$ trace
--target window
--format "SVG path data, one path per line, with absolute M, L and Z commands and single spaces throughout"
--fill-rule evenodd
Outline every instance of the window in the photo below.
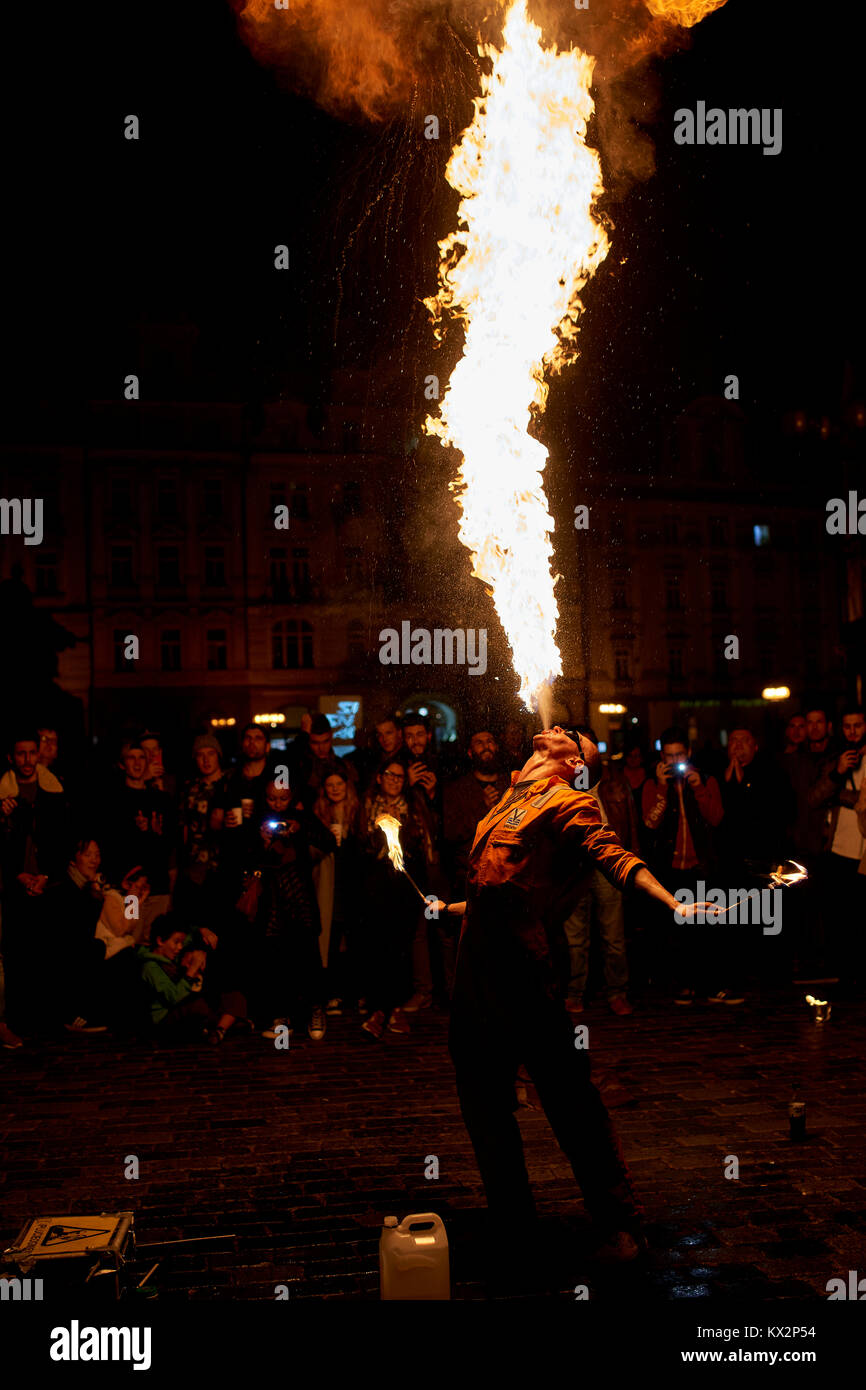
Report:
M 128 634 L 127 628 L 113 630 L 113 648 L 114 668 L 115 672 L 129 672 L 134 670 L 135 662 L 127 659 L 125 655 L 126 641 Z
M 292 583 L 295 596 L 302 597 L 309 593 L 310 585 L 309 552 L 308 547 L 295 547 L 292 551 Z
M 711 601 L 712 611 L 717 612 L 727 611 L 728 607 L 727 582 L 723 577 L 713 577 L 711 587 Z
M 361 446 L 361 430 L 359 422 L 353 421 L 346 421 L 343 426 L 343 447 L 345 452 L 360 452 Z
M 309 520 L 310 514 L 308 485 L 304 484 L 296 484 L 293 490 L 290 510 L 293 517 L 302 520 Z
M 630 655 L 628 650 L 622 649 L 615 650 L 615 677 L 616 681 L 626 681 L 630 680 Z
M 206 633 L 206 665 L 208 670 L 227 670 L 227 636 L 225 627 L 217 629 L 208 629 Z
M 681 679 L 684 673 L 683 668 L 683 650 L 679 647 L 671 647 L 669 650 L 669 676 L 673 679 Z
M 179 629 L 163 630 L 161 635 L 160 648 L 161 670 L 166 671 L 179 671 L 181 667 L 181 634 Z
M 205 575 L 204 582 L 206 587 L 215 588 L 224 587 L 226 583 L 225 562 L 225 546 L 205 546 Z
M 360 481 L 351 480 L 345 483 L 344 492 L 344 511 L 347 516 L 360 516 L 363 512 L 363 507 Z
M 273 527 L 275 522 L 278 507 L 288 507 L 286 488 L 285 484 L 280 481 L 270 482 L 269 489 L 269 505 L 267 522 L 268 526 Z
M 270 549 L 269 556 L 269 580 L 274 598 L 287 598 L 289 588 L 287 558 L 287 551 L 285 547 L 275 547 Z
M 222 479 L 205 479 L 203 486 L 203 514 L 210 519 L 217 519 L 223 517 L 223 490 Z
M 157 499 L 156 508 L 158 518 L 163 521 L 176 520 L 179 516 L 179 499 L 177 481 L 172 478 L 160 478 L 157 483 Z
M 364 575 L 362 559 L 362 552 L 360 547 L 345 547 L 344 552 L 344 561 L 345 583 L 353 585 L 362 586 L 364 582 Z
M 58 560 L 56 554 L 50 553 L 44 553 L 40 551 L 35 560 L 35 588 L 37 596 L 42 595 L 53 595 L 58 593 Z
M 716 547 L 724 547 L 727 543 L 727 525 L 724 518 L 714 517 L 710 517 L 709 522 L 710 545 Z
M 131 481 L 127 476 L 115 475 L 109 479 L 109 513 L 114 518 L 121 518 L 128 517 L 133 508 L 133 501 Z
M 181 587 L 180 556 L 180 550 L 178 546 L 159 546 L 157 553 L 157 585 L 162 588 L 176 589 Z
M 666 577 L 666 607 L 668 611 L 681 611 L 683 607 L 681 588 L 681 577 L 678 575 L 670 575 Z
M 754 543 L 755 547 L 762 547 L 770 544 L 770 533 L 769 526 L 765 524 L 755 524 L 752 528 Z
M 348 624 L 348 657 L 351 662 L 361 662 L 365 660 L 367 653 L 363 621 L 359 620 L 354 620 Z
M 112 588 L 121 589 L 129 589 L 134 587 L 135 583 L 133 564 L 133 549 L 131 544 L 113 544 L 110 548 L 110 564 L 109 583 Z
M 287 619 L 274 624 L 271 631 L 272 639 L 272 667 L 276 670 L 311 668 L 313 664 L 313 630 L 311 624 L 305 621 Z

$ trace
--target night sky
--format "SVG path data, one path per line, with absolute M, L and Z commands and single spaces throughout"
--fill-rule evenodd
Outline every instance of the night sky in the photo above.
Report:
M 200 329 L 199 360 L 214 398 L 274 397 L 321 383 L 333 363 L 367 364 L 385 349 L 401 350 L 410 401 L 433 353 L 422 297 L 435 289 L 436 238 L 453 225 L 456 196 L 443 184 L 449 134 L 433 147 L 401 126 L 346 125 L 285 90 L 275 73 L 260 66 L 238 38 L 229 3 L 177 1 L 169 5 L 60 6 L 7 16 L 7 65 L 19 78 L 7 111 L 7 267 L 13 272 L 6 330 L 13 349 L 11 392 L 73 401 L 117 396 L 140 314 L 173 321 L 186 314 Z M 585 294 L 582 362 L 562 379 L 550 402 L 596 461 L 627 464 L 655 449 L 661 429 L 696 395 L 720 392 L 725 374 L 737 373 L 745 410 L 771 414 L 799 406 L 820 412 L 838 409 L 845 360 L 862 382 L 861 168 L 858 47 L 848 14 L 844 31 L 821 6 L 732 1 L 694 30 L 690 49 L 655 63 L 663 101 L 650 131 L 656 147 L 657 174 L 606 208 L 616 226 L 611 254 Z M 783 107 L 783 152 L 772 158 L 756 147 L 680 147 L 673 143 L 673 111 L 702 99 L 709 105 Z M 273 245 L 290 244 L 293 269 L 281 275 L 272 269 Z M 142 118 L 142 140 L 124 141 L 121 120 L 131 111 Z M 372 200 L 395 173 L 394 185 L 352 237 Z

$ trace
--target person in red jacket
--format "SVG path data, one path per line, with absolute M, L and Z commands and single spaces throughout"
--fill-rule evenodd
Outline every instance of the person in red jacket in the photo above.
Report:
M 508 790 L 477 827 L 470 858 L 466 903 L 449 905 L 449 912 L 464 911 L 458 954 L 449 1039 L 461 1109 L 478 1162 L 491 1216 L 527 1254 L 538 1249 L 536 1215 L 515 1115 L 515 1077 L 521 1062 L 526 1066 L 559 1143 L 571 1163 L 597 1234 L 598 1258 L 629 1261 L 641 1253 L 640 1209 L 609 1115 L 591 1079 L 588 1051 L 580 1047 L 561 995 L 567 968 L 567 945 L 562 926 L 583 873 L 596 866 L 617 889 L 638 888 L 673 911 L 680 906 L 637 856 L 624 849 L 610 827 L 603 824 L 597 799 L 588 793 L 602 773 L 598 749 L 585 735 L 556 726 L 534 736 L 532 754 Z

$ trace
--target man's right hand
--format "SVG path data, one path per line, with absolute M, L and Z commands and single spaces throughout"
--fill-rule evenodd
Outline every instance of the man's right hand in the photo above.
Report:
M 656 780 L 660 793 L 666 797 L 668 786 L 673 774 L 672 766 L 661 760 L 656 767 Z
M 0 810 L 2 810 L 3 815 L 8 817 L 12 815 L 17 805 L 17 799 L 13 797 L 6 797 L 0 804 Z
M 488 810 L 495 806 L 500 799 L 500 795 L 494 784 L 487 784 L 483 790 L 483 797 Z
M 858 765 L 861 756 L 859 750 L 847 750 L 841 754 L 837 762 L 836 768 L 837 774 L 844 775 Z

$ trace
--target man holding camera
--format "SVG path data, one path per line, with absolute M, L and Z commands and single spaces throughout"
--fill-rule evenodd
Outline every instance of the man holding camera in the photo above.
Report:
M 714 776 L 703 779 L 693 763 L 687 734 L 680 728 L 670 727 L 661 736 L 661 756 L 654 779 L 645 781 L 642 798 L 643 821 L 651 836 L 650 862 L 655 873 L 670 892 L 688 888 L 695 899 L 705 891 L 698 892 L 699 881 L 706 882 L 716 863 L 715 829 L 723 818 L 723 807 L 719 786 Z M 705 928 L 686 925 L 675 928 L 672 941 L 679 963 L 676 970 L 683 982 L 675 997 L 678 1004 L 689 1005 L 694 1003 L 696 988 L 705 974 L 706 947 Z M 741 1004 L 744 999 L 733 992 L 720 989 L 706 995 L 709 1002 Z

